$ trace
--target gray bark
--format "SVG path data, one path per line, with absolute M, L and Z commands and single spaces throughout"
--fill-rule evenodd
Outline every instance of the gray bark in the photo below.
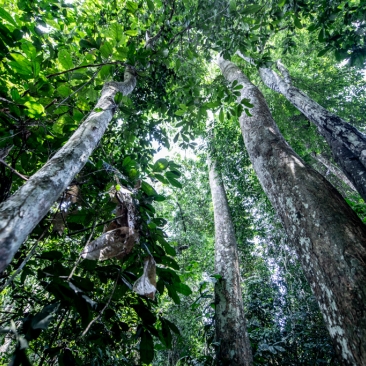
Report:
M 326 169 L 334 175 L 341 181 L 348 186 L 350 190 L 355 191 L 356 191 L 356 189 L 353 185 L 351 181 L 347 178 L 347 176 L 327 159 L 323 156 L 319 154 L 312 153 L 311 156 L 316 160 L 326 167 Z
M 253 364 L 251 348 L 246 326 L 246 321 L 243 306 L 242 294 L 240 284 L 240 273 L 235 233 L 223 184 L 216 169 L 216 163 L 209 161 L 209 177 L 214 211 L 215 231 L 215 272 L 221 276 L 215 286 L 215 317 L 216 339 L 219 343 L 217 354 L 218 365 L 233 366 L 249 366 Z
M 0 273 L 4 270 L 10 262 L 21 245 L 34 228 L 47 213 L 52 205 L 71 182 L 73 178 L 83 167 L 94 150 L 97 146 L 114 114 L 115 106 L 114 97 L 118 91 L 125 95 L 131 93 L 136 84 L 136 80 L 134 70 L 127 67 L 125 71 L 125 82 L 110 82 L 105 84 L 95 108 L 102 108 L 100 112 L 91 112 L 89 116 L 79 127 L 64 146 L 36 173 L 17 191 L 8 199 L 0 205 Z
M 261 93 L 234 64 L 221 58 L 219 64 L 224 76 L 230 83 L 235 80 L 243 86 L 240 99 L 248 98 L 254 106 L 251 110 L 252 117 L 242 114 L 239 120 L 245 144 L 254 168 L 263 188 L 279 215 L 289 239 L 296 251 L 307 279 L 317 300 L 337 353 L 343 365 L 366 365 L 366 227 L 333 186 L 322 176 L 304 163 L 286 142 L 280 132 Z
M 332 113 L 328 111 L 313 100 L 300 90 L 292 85 L 289 73 L 279 61 L 277 65 L 283 76 L 282 79 L 278 74 L 272 70 L 267 68 L 260 68 L 259 72 L 263 81 L 267 86 L 275 91 L 280 93 L 307 117 L 311 121 L 318 127 L 318 131 L 325 139 L 331 148 L 334 159 L 357 190 L 366 202 L 366 136 L 351 125 Z

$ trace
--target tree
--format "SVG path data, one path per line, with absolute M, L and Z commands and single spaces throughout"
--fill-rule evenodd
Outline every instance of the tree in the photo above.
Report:
M 66 144 L 35 174 L 14 194 L 0 206 L 0 272 L 4 271 L 26 238 L 45 215 L 63 191 L 68 187 L 75 176 L 83 167 L 103 136 L 116 108 L 114 99 L 118 91 L 125 96 L 132 92 L 136 84 L 135 71 L 127 67 L 125 73 L 125 79 L 123 83 L 113 82 L 105 84 L 95 109 L 72 136 Z
M 210 159 L 208 163 L 209 169 L 209 177 L 214 211 L 215 225 L 215 270 L 217 278 L 217 282 L 215 286 L 215 322 L 218 365 L 253 365 L 251 348 L 248 336 L 241 292 L 239 264 L 234 228 L 231 220 L 229 208 L 226 197 L 226 193 L 215 162 Z
M 366 136 L 351 125 L 332 113 L 328 111 L 315 102 L 300 90 L 292 85 L 291 79 L 287 70 L 279 60 L 277 65 L 283 76 L 282 78 L 272 70 L 264 67 L 259 68 L 259 72 L 264 83 L 272 89 L 282 94 L 311 121 L 317 126 L 319 132 L 326 140 L 330 146 L 335 160 L 339 164 L 343 171 L 355 186 L 362 197 L 366 200 L 366 161 L 363 151 L 366 151 Z
M 280 133 L 260 92 L 233 63 L 220 58 L 219 65 L 228 82 L 242 85 L 240 100 L 244 98 L 252 102 L 251 117 L 244 113 L 240 116 L 240 125 L 247 150 L 263 188 L 280 216 L 288 236 L 299 256 L 306 276 L 316 297 L 339 356 L 346 365 L 363 364 L 365 356 L 362 340 L 366 331 L 364 318 L 360 319 L 359 314 L 364 312 L 363 288 L 365 281 L 366 269 L 362 258 L 366 255 L 366 228 L 335 189 L 319 174 L 305 165 L 285 141 Z M 318 231 L 321 226 L 327 226 L 327 231 Z
M 224 160 L 224 180 L 236 230 L 242 276 L 245 280 L 242 286 L 255 362 L 259 364 L 314 364 L 333 363 L 333 354 L 317 309 L 298 267 L 285 261 L 278 267 L 274 265 L 283 252 L 296 258 L 282 243 L 287 241 L 281 230 L 280 241 L 272 239 L 274 227 L 280 230 L 271 206 L 264 196 L 238 134 L 237 118 L 243 110 L 250 114 L 251 102 L 244 99 L 239 106 L 235 101 L 240 88 L 225 85 L 210 65 L 213 50 L 222 50 L 230 56 L 238 49 L 266 65 L 282 56 L 301 82 L 295 84 L 318 101 L 314 88 L 328 91 L 330 99 L 322 102 L 326 108 L 362 128 L 362 79 L 353 67 L 335 67 L 340 50 L 350 64 L 360 64 L 363 44 L 363 4 L 353 6 L 343 1 L 322 2 L 184 0 L 128 1 L 87 0 L 80 2 L 0 0 L 0 166 L 0 200 L 9 199 L 62 148 L 91 112 L 105 114 L 94 108 L 104 85 L 109 82 L 122 83 L 127 66 L 135 69 L 137 82 L 132 93 L 127 96 L 118 93 L 112 104 L 114 116 L 92 155 L 29 236 L 0 277 L 4 310 L 0 317 L 5 339 L 11 339 L 7 354 L 1 355 L 3 364 L 12 356 L 12 363 L 102 365 L 212 363 L 214 359 L 213 338 L 213 224 L 206 170 L 205 158 L 191 171 L 168 159 L 154 157 L 161 147 L 198 148 L 209 110 L 219 113 L 220 125 L 215 132 L 223 137 L 217 160 Z M 266 97 L 277 114 L 280 128 L 296 151 L 307 160 L 312 152 L 329 155 L 326 145 L 316 132 L 292 106 L 269 90 L 265 90 Z M 125 223 L 127 214 L 136 214 L 129 240 L 136 239 L 129 255 L 122 259 L 110 258 L 103 262 L 82 260 L 86 249 L 110 235 L 111 228 Z M 347 200 L 361 217 L 366 217 L 364 202 L 346 192 Z M 139 295 L 148 274 L 149 296 Z M 121 207 L 119 192 L 127 196 L 127 205 Z M 240 155 L 232 156 L 237 148 L 242 150 Z M 187 160 L 174 159 L 184 166 Z M 305 295 L 298 301 L 297 292 Z M 306 83 L 317 72 L 317 78 Z

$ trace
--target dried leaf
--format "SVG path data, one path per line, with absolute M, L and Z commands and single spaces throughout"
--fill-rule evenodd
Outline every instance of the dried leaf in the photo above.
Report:
M 156 289 L 156 263 L 152 255 L 144 258 L 144 266 L 143 275 L 134 283 L 133 290 L 140 295 L 145 296 L 153 300 L 155 295 Z

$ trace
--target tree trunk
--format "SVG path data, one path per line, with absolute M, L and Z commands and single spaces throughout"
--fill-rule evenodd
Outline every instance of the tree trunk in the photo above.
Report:
M 352 183 L 342 171 L 340 170 L 327 159 L 323 156 L 320 154 L 312 153 L 311 156 L 317 161 L 327 168 L 326 169 L 339 179 L 342 182 L 346 185 L 347 185 L 350 190 L 355 192 L 356 190 Z
M 277 65 L 283 76 L 282 78 L 272 70 L 267 68 L 260 68 L 259 73 L 264 83 L 273 90 L 280 93 L 307 117 L 311 121 L 318 127 L 318 131 L 325 139 L 329 145 L 332 151 L 334 159 L 357 190 L 366 202 L 366 136 L 359 131 L 354 127 L 337 116 L 328 111 L 310 98 L 300 90 L 292 85 L 289 73 L 279 61 Z
M 219 344 L 217 352 L 218 365 L 229 366 L 248 366 L 253 364 L 251 348 L 249 339 L 246 328 L 246 321 L 244 313 L 241 288 L 240 285 L 240 274 L 236 240 L 235 233 L 223 184 L 216 169 L 216 162 L 209 162 L 209 178 L 213 203 L 215 227 L 215 272 L 222 277 L 218 280 L 215 286 L 215 312 L 216 340 Z
M 239 119 L 244 141 L 254 168 L 264 190 L 278 213 L 290 241 L 294 247 L 301 262 L 304 272 L 316 298 L 339 357 L 343 365 L 366 365 L 366 227 L 333 186 L 322 176 L 304 163 L 285 141 L 273 119 L 262 94 L 233 63 L 220 58 L 219 65 L 226 79 L 230 82 L 236 81 L 243 86 L 240 99 L 248 98 L 254 106 L 251 110 L 252 117 L 242 114 Z
M 114 82 L 106 83 L 102 91 L 101 96 L 95 107 L 102 111 L 92 111 L 89 116 L 74 133 L 69 140 L 55 155 L 16 192 L 8 199 L 0 205 L 0 273 L 4 270 L 10 262 L 21 245 L 39 222 L 47 213 L 52 205 L 71 182 L 74 177 L 83 167 L 93 151 L 97 146 L 114 114 L 115 106 L 114 97 L 118 91 L 125 95 L 131 93 L 136 84 L 134 69 L 127 67 L 125 71 L 125 79 L 124 83 Z

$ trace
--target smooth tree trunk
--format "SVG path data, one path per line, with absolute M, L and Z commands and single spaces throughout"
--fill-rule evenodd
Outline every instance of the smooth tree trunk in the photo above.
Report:
M 240 286 L 240 273 L 236 239 L 225 191 L 222 181 L 216 169 L 216 163 L 209 160 L 209 177 L 214 211 L 215 233 L 215 273 L 221 276 L 218 280 L 215 286 L 215 317 L 216 339 L 218 343 L 217 356 L 218 365 L 227 366 L 248 366 L 253 364 L 251 348 L 246 326 L 246 321 L 244 312 L 241 287 Z
M 240 99 L 248 98 L 254 106 L 251 110 L 251 117 L 243 113 L 239 119 L 244 141 L 254 168 L 263 188 L 279 215 L 289 239 L 296 251 L 304 272 L 316 298 L 338 355 L 343 365 L 366 365 L 366 227 L 333 186 L 321 175 L 305 164 L 286 142 L 280 132 L 261 93 L 233 63 L 220 58 L 219 65 L 225 78 L 231 83 L 235 80 L 243 86 Z
M 288 71 L 279 60 L 277 66 L 283 77 L 280 77 L 277 73 L 270 69 L 266 68 L 260 68 L 259 73 L 264 83 L 273 90 L 280 93 L 310 120 L 316 125 L 320 134 L 324 137 L 331 149 L 334 159 L 357 190 L 366 202 L 366 136 L 351 125 L 339 117 L 328 111 L 313 100 L 300 90 L 292 85 L 291 79 Z
M 124 82 L 110 82 L 105 84 L 95 108 L 62 148 L 35 174 L 17 191 L 13 195 L 0 205 L 0 273 L 4 270 L 11 261 L 18 249 L 35 227 L 46 214 L 54 203 L 71 182 L 74 177 L 83 167 L 105 133 L 106 129 L 114 114 L 116 107 L 114 99 L 117 92 L 127 95 L 132 92 L 136 84 L 135 72 L 132 68 L 126 67 L 124 78 Z

